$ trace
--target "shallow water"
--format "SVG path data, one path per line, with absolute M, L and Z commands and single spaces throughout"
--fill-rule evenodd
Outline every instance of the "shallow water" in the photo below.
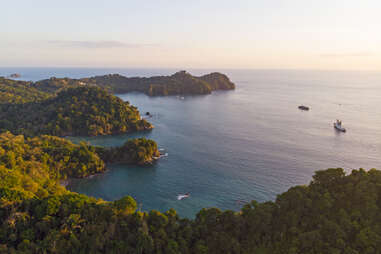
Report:
M 110 169 L 105 174 L 73 182 L 70 186 L 72 190 L 108 200 L 118 199 L 125 195 L 131 195 L 141 204 L 143 210 L 155 209 L 163 211 L 174 207 L 181 216 L 192 217 L 203 207 L 217 207 L 223 209 L 239 209 L 242 202 L 254 199 L 259 201 L 274 200 L 278 194 L 297 184 L 308 184 L 315 170 L 331 167 L 342 167 L 349 171 L 354 168 L 381 168 L 381 73 L 373 72 L 276 71 L 224 70 L 238 87 L 235 91 L 218 92 L 203 96 L 186 96 L 183 101 L 178 97 L 148 97 L 142 94 L 123 94 L 119 96 L 137 106 L 142 113 L 148 111 L 154 115 L 149 120 L 157 127 L 151 132 L 126 135 L 90 138 L 84 138 L 93 144 L 109 146 L 122 145 L 128 138 L 143 136 L 156 140 L 161 148 L 165 149 L 169 156 L 161 159 L 152 167 L 138 167 L 123 165 L 109 165 Z M 29 79 L 38 79 L 54 75 L 59 76 L 81 77 L 113 72 L 129 75 L 147 75 L 170 74 L 174 70 L 70 69 L 47 69 L 42 74 L 35 70 L 29 70 Z M 340 133 L 334 130 L 332 124 L 335 119 L 341 119 L 348 133 Z M 189 192 L 192 197 L 178 201 L 177 194 Z M 310 111 L 301 111 L 296 107 L 303 104 L 311 107 Z M 209 72 L 205 70 L 193 70 L 191 74 L 200 74 Z

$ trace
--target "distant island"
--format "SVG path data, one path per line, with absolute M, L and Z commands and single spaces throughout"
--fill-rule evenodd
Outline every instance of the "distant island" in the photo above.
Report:
M 118 74 L 111 74 L 80 79 L 60 78 L 56 78 L 54 77 L 36 82 L 30 85 L 43 92 L 52 92 L 70 87 L 74 87 L 88 85 L 101 87 L 106 89 L 113 93 L 118 93 L 141 92 L 151 96 L 185 95 L 194 95 L 209 94 L 213 91 L 218 90 L 230 90 L 235 89 L 235 86 L 226 75 L 216 72 L 198 77 L 192 75 L 185 71 L 180 71 L 170 76 L 155 76 L 147 78 L 143 77 L 133 77 L 129 78 Z
M 11 78 L 20 78 L 21 76 L 22 75 L 18 73 L 14 73 L 8 76 Z

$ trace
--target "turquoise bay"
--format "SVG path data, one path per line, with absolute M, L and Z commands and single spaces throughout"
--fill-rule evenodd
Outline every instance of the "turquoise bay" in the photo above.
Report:
M 148 120 L 155 125 L 155 129 L 150 132 L 127 135 L 86 138 L 75 138 L 74 141 L 85 140 L 96 145 L 112 146 L 121 145 L 129 138 L 143 136 L 153 139 L 168 153 L 168 157 L 161 158 L 154 166 L 140 167 L 125 165 L 109 165 L 110 170 L 104 174 L 85 179 L 73 181 L 69 189 L 107 200 L 114 200 L 129 194 L 135 198 L 144 210 L 156 209 L 162 211 L 175 208 L 182 217 L 193 217 L 202 207 L 214 207 L 238 210 L 243 202 L 254 199 L 260 201 L 273 200 L 280 193 L 297 184 L 306 184 L 310 181 L 314 171 L 331 167 L 342 167 L 349 171 L 354 168 L 381 168 L 381 122 L 379 101 L 381 101 L 381 73 L 373 72 L 346 72 L 255 70 L 223 70 L 237 86 L 236 91 L 218 92 L 206 96 L 164 97 L 148 97 L 142 94 L 118 94 L 123 100 L 127 100 L 138 107 L 141 113 L 148 111 L 154 115 Z M 53 76 L 83 77 L 116 72 L 127 76 L 144 75 L 170 74 L 177 70 L 119 69 L 42 69 L 8 70 L 0 69 L 0 73 L 20 72 L 27 79 L 38 79 Z M 339 133 L 334 130 L 332 124 L 338 117 L 347 129 L 347 133 Z M 177 194 L 190 192 L 192 197 L 180 201 L 176 199 Z M 296 107 L 303 104 L 310 106 L 311 110 L 307 112 L 299 111 Z M 209 70 L 190 70 L 191 73 L 197 75 L 209 72 Z

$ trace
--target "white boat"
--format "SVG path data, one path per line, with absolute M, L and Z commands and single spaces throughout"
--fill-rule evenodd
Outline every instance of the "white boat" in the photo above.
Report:
M 178 200 L 182 200 L 182 199 L 190 197 L 190 194 L 188 193 L 184 194 L 179 194 L 177 197 Z
M 333 124 L 335 129 L 342 132 L 346 132 L 346 130 L 343 126 L 342 128 L 342 121 L 340 120 L 335 120 L 337 121 L 333 123 L 335 124 Z

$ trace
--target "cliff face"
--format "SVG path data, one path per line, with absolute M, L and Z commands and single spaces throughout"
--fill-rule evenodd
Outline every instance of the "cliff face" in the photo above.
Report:
M 223 74 L 216 72 L 199 77 L 199 78 L 207 83 L 211 86 L 212 90 L 228 90 L 235 89 L 235 84 L 231 82 L 227 76 Z

